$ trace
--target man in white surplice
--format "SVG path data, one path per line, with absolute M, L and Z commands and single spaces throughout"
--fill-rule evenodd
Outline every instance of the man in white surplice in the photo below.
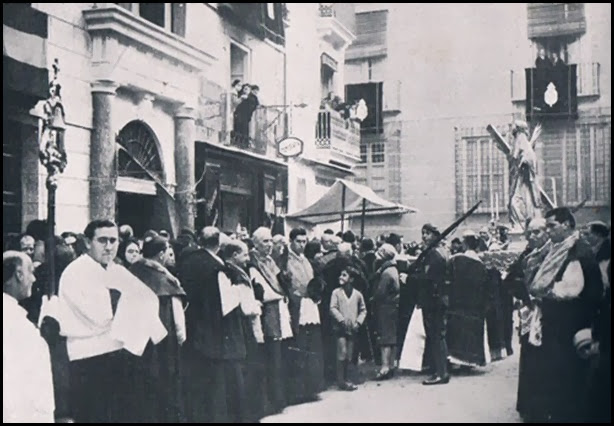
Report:
M 8 251 L 3 254 L 3 423 L 54 423 L 54 393 L 49 348 L 36 327 L 26 317 L 27 313 L 17 302 L 30 296 L 32 285 L 35 281 L 33 264 L 29 256 L 24 253 Z
M 114 422 L 139 420 L 131 417 L 136 412 L 129 409 L 131 401 L 136 401 L 141 396 L 134 386 L 138 386 L 139 378 L 130 376 L 137 373 L 134 368 L 140 360 L 132 358 L 141 356 L 150 340 L 156 345 L 168 334 L 159 317 L 159 301 L 154 292 L 122 266 L 113 261 L 117 254 L 119 239 L 117 226 L 110 220 L 96 220 L 88 224 L 84 232 L 88 251 L 70 264 L 62 274 L 59 285 L 59 307 L 57 313 L 62 335 L 67 337 L 67 348 L 70 361 L 71 379 L 75 397 L 72 403 L 76 422 Z

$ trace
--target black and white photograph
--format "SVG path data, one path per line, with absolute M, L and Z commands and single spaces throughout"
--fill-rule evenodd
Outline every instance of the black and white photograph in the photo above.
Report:
M 611 423 L 611 3 L 3 3 L 3 423 Z

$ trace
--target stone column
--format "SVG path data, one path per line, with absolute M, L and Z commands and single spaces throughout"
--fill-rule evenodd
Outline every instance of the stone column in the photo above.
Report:
M 194 108 L 183 106 L 176 111 L 175 118 L 175 162 L 176 188 L 175 199 L 179 222 L 179 229 L 186 228 L 194 230 L 195 216 L 195 207 L 194 203 L 195 187 L 195 121 Z
M 115 220 L 116 210 L 116 189 L 115 180 L 116 170 L 115 165 L 116 145 L 113 128 L 112 117 L 112 107 L 118 86 L 114 81 L 100 80 L 91 84 L 93 109 L 93 127 L 91 135 L 90 158 L 90 219 L 106 219 Z

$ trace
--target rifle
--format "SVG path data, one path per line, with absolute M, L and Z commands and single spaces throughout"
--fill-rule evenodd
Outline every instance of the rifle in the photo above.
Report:
M 571 212 L 574 213 L 575 213 L 585 206 L 586 204 L 589 200 L 589 198 L 587 197 L 581 202 L 577 205 L 571 208 Z
M 480 199 L 475 205 L 449 226 L 443 231 L 437 239 L 427 246 L 423 252 L 419 255 L 415 262 L 410 265 L 408 269 L 408 275 L 415 273 L 430 251 L 436 247 L 450 234 L 456 230 L 456 228 L 470 216 L 475 212 L 482 202 Z

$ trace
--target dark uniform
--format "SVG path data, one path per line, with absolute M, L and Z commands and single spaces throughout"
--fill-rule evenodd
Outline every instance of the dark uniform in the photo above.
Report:
M 447 366 L 448 351 L 446 341 L 446 313 L 448 305 L 446 290 L 446 281 L 447 253 L 443 247 L 439 247 L 430 251 L 426 256 L 424 263 L 419 296 L 419 303 L 423 310 L 423 317 L 426 336 L 425 349 L 425 361 L 422 365 L 427 365 L 438 379 L 448 380 L 449 376 Z

